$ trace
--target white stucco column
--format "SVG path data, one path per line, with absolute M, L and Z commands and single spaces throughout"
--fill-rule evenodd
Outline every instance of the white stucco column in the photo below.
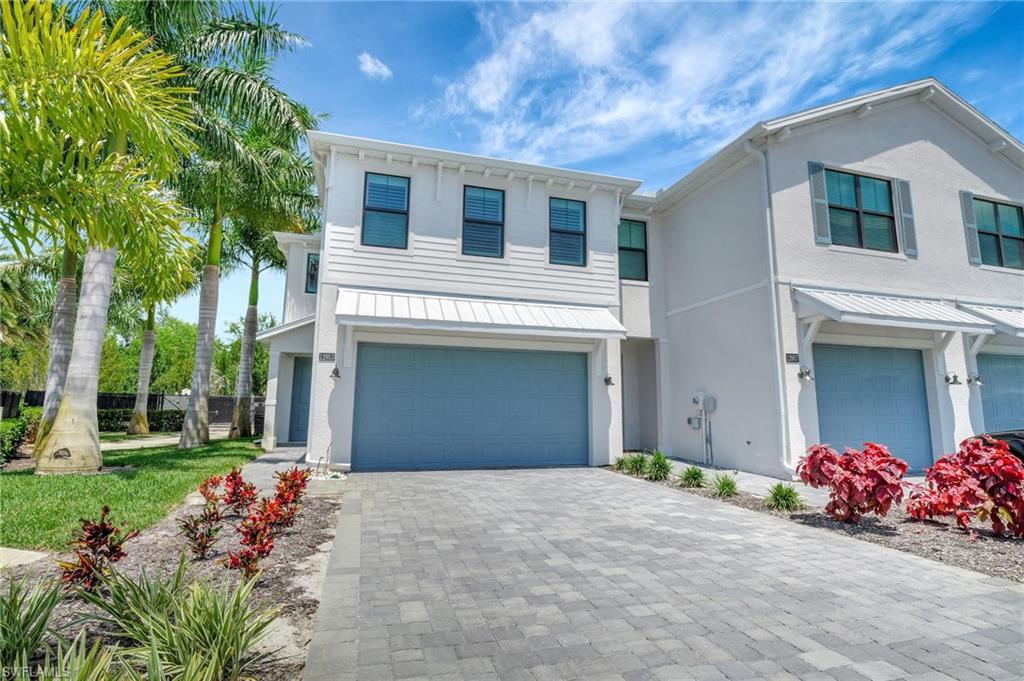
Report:
M 319 295 L 312 361 L 308 432 L 307 439 L 306 460 L 308 464 L 315 465 L 321 460 L 330 461 L 334 435 L 331 430 L 331 398 L 337 380 L 331 375 L 342 360 L 338 355 L 338 327 L 335 321 L 335 308 L 337 297 L 337 286 L 322 285 Z
M 671 421 L 673 416 L 671 383 L 670 378 L 670 361 L 669 342 L 667 338 L 658 338 L 655 343 L 657 414 L 658 449 L 668 456 L 674 456 L 671 438 Z
M 590 463 L 595 466 L 608 465 L 623 453 L 621 388 L 621 351 L 619 339 L 600 340 L 591 354 L 591 459 Z M 611 385 L 606 384 L 606 377 L 611 377 Z
M 262 448 L 266 451 L 274 450 L 277 444 L 276 421 L 276 410 L 278 399 L 278 376 L 281 355 L 280 351 L 271 350 L 269 354 L 269 360 L 265 402 L 264 407 L 264 428 L 261 442 Z

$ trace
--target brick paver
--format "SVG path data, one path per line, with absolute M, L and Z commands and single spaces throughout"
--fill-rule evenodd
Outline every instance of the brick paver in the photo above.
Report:
M 1015 584 L 597 469 L 354 474 L 346 484 L 345 498 L 305 675 L 306 681 L 426 678 L 447 679 L 658 681 L 673 679 L 871 680 L 914 679 L 1021 679 L 1024 675 L 1024 587 Z

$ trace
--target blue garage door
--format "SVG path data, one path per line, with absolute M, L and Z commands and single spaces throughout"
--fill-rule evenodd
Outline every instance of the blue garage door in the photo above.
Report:
M 933 463 L 922 356 L 920 351 L 914 350 L 825 345 L 814 345 L 814 359 L 820 440 L 840 450 L 848 446 L 858 448 L 865 442 L 871 441 L 887 446 L 894 455 L 907 461 L 912 469 L 919 470 Z
M 585 465 L 589 459 L 587 357 L 581 353 L 516 351 L 373 344 L 358 345 L 352 464 L 354 471 Z
M 986 431 L 994 432 L 1024 428 L 1024 357 L 987 354 L 980 354 L 978 358 L 978 372 L 983 382 L 981 390 L 985 427 Z

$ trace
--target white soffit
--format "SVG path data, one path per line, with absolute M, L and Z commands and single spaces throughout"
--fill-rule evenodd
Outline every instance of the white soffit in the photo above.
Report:
M 795 296 L 799 306 L 798 315 L 802 317 L 821 315 L 836 321 L 851 323 L 922 329 L 944 332 L 957 331 L 979 334 L 991 334 L 996 331 L 992 322 L 938 300 L 901 297 L 866 293 L 807 288 L 795 288 Z
M 960 307 L 970 313 L 993 322 L 998 332 L 1024 338 L 1024 307 L 1010 307 L 961 303 Z
M 337 324 L 379 327 L 497 333 L 580 338 L 625 338 L 626 330 L 607 308 L 571 306 L 497 299 L 460 297 L 340 288 L 336 309 Z
M 278 325 L 257 333 L 256 338 L 257 341 L 266 341 L 314 323 L 315 315 L 311 314 L 284 324 Z

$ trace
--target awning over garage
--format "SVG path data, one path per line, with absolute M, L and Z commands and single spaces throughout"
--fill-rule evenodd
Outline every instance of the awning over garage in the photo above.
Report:
M 852 323 L 922 329 L 943 332 L 964 332 L 974 334 L 993 334 L 996 326 L 991 321 L 936 299 L 902 297 L 867 293 L 809 288 L 795 288 L 795 297 L 798 304 L 798 315 L 802 318 L 820 316 L 837 321 Z
M 999 333 L 1020 337 L 1024 338 L 1024 307 L 1015 308 L 1011 307 L 961 303 L 960 307 L 967 312 L 992 322 Z
M 487 298 L 471 298 L 358 289 L 341 288 L 336 307 L 337 324 L 393 328 L 480 332 L 578 338 L 625 338 L 626 330 L 607 308 L 562 305 Z

